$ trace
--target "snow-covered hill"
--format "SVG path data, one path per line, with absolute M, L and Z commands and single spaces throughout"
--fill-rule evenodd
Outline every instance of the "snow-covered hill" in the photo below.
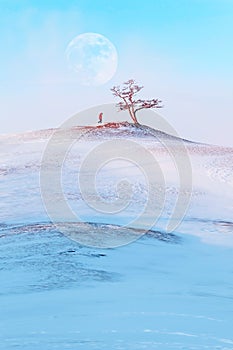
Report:
M 67 201 L 73 210 L 82 216 L 81 220 L 90 222 L 95 221 L 108 224 L 117 224 L 132 220 L 138 215 L 148 199 L 148 178 L 158 190 L 164 191 L 164 201 L 163 212 L 154 228 L 166 229 L 178 196 L 184 201 L 189 202 L 181 228 L 185 233 L 190 219 L 195 218 L 200 226 L 205 225 L 202 220 L 208 220 L 212 223 L 217 219 L 223 222 L 231 222 L 233 189 L 233 149 L 190 142 L 143 125 L 136 125 L 125 122 L 93 126 L 81 127 L 77 126 L 67 129 L 52 129 L 1 137 L 1 164 L 0 169 L 3 200 L 1 204 L 1 221 L 7 223 L 12 221 L 21 223 L 30 222 L 47 221 L 48 217 L 41 200 L 41 185 L 38 179 L 42 172 L 48 191 L 53 190 L 54 176 L 59 176 L 62 183 L 62 190 Z M 95 175 L 95 184 L 98 194 L 106 201 L 114 202 L 118 199 L 117 185 L 123 178 L 132 184 L 132 198 L 126 210 L 113 215 L 106 215 L 92 210 L 85 205 L 82 196 L 82 189 L 78 188 L 77 181 L 83 161 L 92 154 L 99 159 L 95 160 L 97 169 L 90 165 L 89 171 Z M 147 154 L 154 155 L 152 161 L 157 164 L 157 170 L 148 163 Z M 64 217 L 57 216 L 57 221 L 65 221 Z M 164 179 L 158 178 L 159 168 Z M 217 239 L 224 239 L 220 223 L 221 237 Z M 54 199 L 59 195 L 51 192 Z M 13 197 L 16 205 L 11 205 Z M 141 146 L 134 152 L 136 145 Z M 51 173 L 46 173 L 46 166 Z M 155 196 L 160 194 L 155 189 Z M 92 153 L 98 148 L 98 153 Z M 156 199 L 159 207 L 161 203 Z M 216 234 L 212 239 L 216 241 Z M 186 179 L 182 178 L 184 172 Z M 202 238 L 205 239 L 205 231 Z M 186 211 L 185 205 L 182 210 Z M 101 164 L 102 168 L 98 169 Z
M 27 350 L 77 349 L 170 350 L 182 349 L 191 350 L 214 349 L 233 350 L 231 303 L 232 305 L 232 272 L 233 222 L 232 218 L 233 180 L 233 149 L 186 141 L 145 126 L 136 126 L 125 122 L 94 126 L 46 130 L 0 137 L 0 187 L 1 191 L 0 212 L 0 348 L 6 350 L 20 349 Z M 168 232 L 167 226 L 182 219 L 173 232 Z

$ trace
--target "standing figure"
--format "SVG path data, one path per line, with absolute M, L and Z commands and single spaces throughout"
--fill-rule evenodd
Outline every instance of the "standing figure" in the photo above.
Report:
M 99 119 L 98 123 L 102 123 L 103 115 L 102 111 L 99 115 L 98 119 L 99 117 Z

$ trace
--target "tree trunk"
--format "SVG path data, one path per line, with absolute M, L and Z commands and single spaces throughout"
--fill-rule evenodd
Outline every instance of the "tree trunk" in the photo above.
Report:
M 135 124 L 139 124 L 137 118 L 136 119 L 136 114 L 133 108 L 129 108 L 129 112 L 132 119 L 134 123 Z
M 136 117 L 136 114 L 133 110 L 133 119 L 135 124 L 139 124 L 139 123 Z
M 135 124 L 138 124 L 137 118 L 136 117 L 134 111 L 132 111 L 129 107 L 129 111 L 131 118 Z

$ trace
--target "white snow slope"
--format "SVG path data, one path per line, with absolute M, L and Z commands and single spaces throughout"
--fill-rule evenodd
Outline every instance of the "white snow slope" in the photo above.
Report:
M 135 126 L 128 123 L 113 123 L 96 127 L 74 127 L 70 129 L 41 131 L 18 135 L 0 137 L 1 164 L 0 169 L 0 187 L 1 191 L 0 214 L 0 349 L 47 350 L 62 349 L 151 349 L 170 350 L 181 349 L 233 349 L 232 315 L 233 283 L 233 229 L 232 210 L 233 188 L 233 149 L 194 143 L 176 138 L 144 126 Z M 178 199 L 181 204 L 181 211 L 174 212 Z M 152 154 L 158 170 L 148 160 Z M 64 210 L 63 202 L 68 203 L 71 212 Z M 177 227 L 171 232 L 166 229 L 174 223 Z M 142 235 L 144 226 L 148 233 Z M 189 205 L 182 206 L 190 198 Z

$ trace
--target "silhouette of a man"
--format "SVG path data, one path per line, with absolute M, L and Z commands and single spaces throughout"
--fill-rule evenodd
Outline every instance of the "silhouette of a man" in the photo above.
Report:
M 98 119 L 99 117 L 98 123 L 102 123 L 103 117 L 103 113 L 102 112 L 100 113 Z

